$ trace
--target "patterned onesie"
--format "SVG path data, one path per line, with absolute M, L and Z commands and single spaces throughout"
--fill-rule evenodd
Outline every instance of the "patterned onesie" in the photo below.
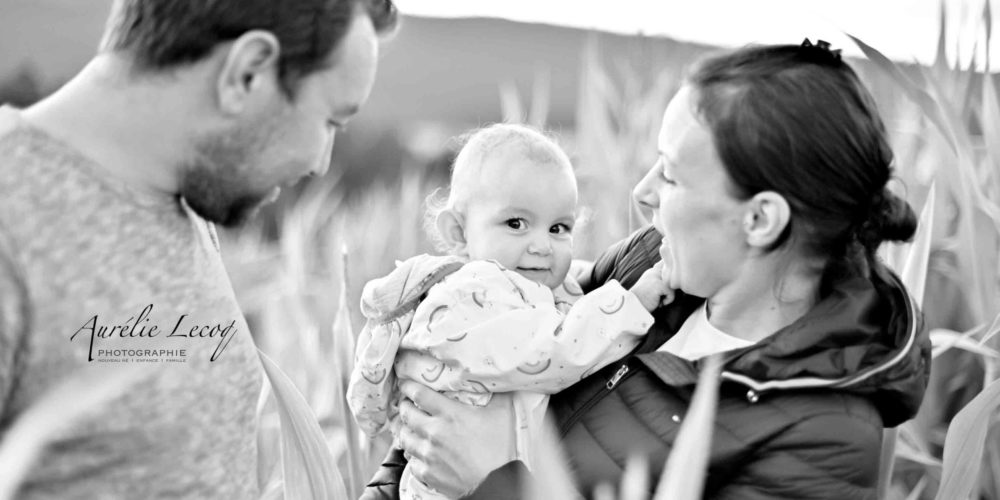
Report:
M 400 263 L 390 275 L 370 282 L 364 288 L 361 307 L 368 321 L 359 337 L 354 368 L 348 390 L 348 402 L 361 428 L 371 436 L 389 428 L 396 436 L 398 428 L 398 380 L 412 379 L 466 404 L 486 405 L 495 392 L 513 392 L 517 456 L 530 468 L 533 462 L 531 445 L 541 430 L 549 394 L 558 392 L 631 351 L 654 321 L 636 297 L 613 280 L 584 296 L 572 278 L 554 290 L 508 270 L 494 261 L 464 262 L 457 258 L 421 255 Z M 430 499 L 444 498 L 404 471 L 400 486 L 401 499 Z

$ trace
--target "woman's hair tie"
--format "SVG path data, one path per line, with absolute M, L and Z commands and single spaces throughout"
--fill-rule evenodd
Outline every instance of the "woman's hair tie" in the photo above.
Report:
M 823 54 L 837 62 L 842 62 L 841 49 L 832 49 L 830 43 L 826 41 L 817 39 L 816 44 L 813 44 L 807 37 L 801 44 L 802 48 L 810 49 Z

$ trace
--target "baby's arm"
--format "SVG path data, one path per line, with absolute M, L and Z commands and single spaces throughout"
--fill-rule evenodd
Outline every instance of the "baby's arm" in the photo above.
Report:
M 565 316 L 555 308 L 551 290 L 489 263 L 473 262 L 432 289 L 418 310 L 409 333 L 403 339 L 397 370 L 420 374 L 421 382 L 439 390 L 482 392 L 503 392 L 515 390 L 529 390 L 549 393 L 558 391 L 576 382 L 583 376 L 628 353 L 652 324 L 652 318 L 635 295 L 625 290 L 615 280 L 581 298 Z M 433 357 L 437 364 L 426 362 Z
M 646 310 L 651 312 L 657 308 L 671 303 L 675 297 L 674 290 L 670 289 L 665 279 L 665 271 L 663 261 L 659 261 L 651 268 L 645 271 L 629 291 L 633 293 L 638 299 Z

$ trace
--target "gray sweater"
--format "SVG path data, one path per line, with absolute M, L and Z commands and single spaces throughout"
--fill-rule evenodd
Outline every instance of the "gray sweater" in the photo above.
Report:
M 109 378 L 126 363 L 147 375 L 120 397 L 70 422 L 68 431 L 59 433 L 22 484 L 17 498 L 185 498 L 242 499 L 257 498 L 256 404 L 263 379 L 259 359 L 224 269 L 213 227 L 192 213 L 175 195 L 137 191 L 109 177 L 101 168 L 74 149 L 20 120 L 17 110 L 0 107 L 0 438 L 24 410 L 59 382 L 84 370 L 107 370 Z

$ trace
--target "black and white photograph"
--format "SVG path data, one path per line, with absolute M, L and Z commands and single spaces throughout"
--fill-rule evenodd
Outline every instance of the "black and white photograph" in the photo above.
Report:
M 127 499 L 290 500 L 1000 500 L 1000 76 L 1000 3 L 991 0 L 150 0 L 0 0 L 0 500 Z

